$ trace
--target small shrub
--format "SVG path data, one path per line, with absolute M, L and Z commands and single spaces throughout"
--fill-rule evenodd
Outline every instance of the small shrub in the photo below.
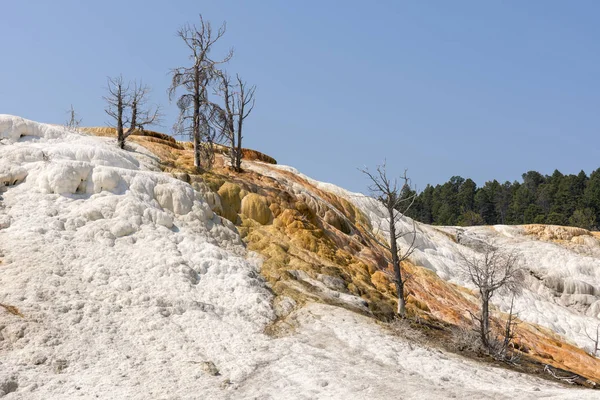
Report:
M 426 336 L 419 329 L 414 327 L 410 319 L 401 319 L 397 318 L 392 321 L 389 325 L 392 331 L 397 335 L 408 341 L 417 342 L 415 343 L 425 344 L 427 340 Z
M 451 338 L 448 344 L 451 351 L 459 352 L 480 353 L 483 349 L 483 345 L 478 331 L 472 329 L 460 327 L 457 327 L 452 330 Z

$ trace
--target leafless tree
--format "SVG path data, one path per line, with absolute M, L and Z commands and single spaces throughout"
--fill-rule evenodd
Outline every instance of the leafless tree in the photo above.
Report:
M 514 306 L 514 300 L 515 296 L 514 293 L 511 299 L 511 305 L 504 324 L 498 324 L 499 326 L 500 334 L 498 338 L 492 337 L 489 338 L 488 350 L 493 357 L 511 364 L 515 364 L 518 363 L 520 357 L 518 353 L 514 351 L 515 345 L 515 340 L 517 337 L 517 325 L 519 324 L 518 315 L 515 311 Z
M 251 113 L 255 105 L 255 97 L 256 87 L 255 85 L 248 87 L 246 82 L 241 79 L 239 75 L 237 75 L 238 91 L 236 98 L 237 106 L 237 139 L 235 155 L 235 167 L 236 171 L 241 171 L 243 128 L 244 121 Z
M 142 83 L 125 83 L 122 76 L 114 78 L 108 78 L 108 85 L 107 87 L 108 95 L 103 98 L 108 103 L 105 112 L 115 121 L 112 125 L 116 128 L 118 146 L 123 150 L 127 138 L 137 129 L 143 132 L 145 126 L 157 124 L 161 116 L 159 107 L 149 107 L 147 103 L 150 92 L 150 88 Z M 124 128 L 129 125 L 127 129 Z
M 593 345 L 593 351 L 589 352 L 594 356 L 598 356 L 599 355 L 600 347 L 600 324 L 598 324 L 596 328 L 595 335 L 592 335 L 588 333 L 587 328 L 585 331 L 587 337 L 592 341 Z
M 67 111 L 69 118 L 65 123 L 66 128 L 70 130 L 77 130 L 81 124 L 82 120 L 81 118 L 78 118 L 78 115 L 74 109 L 73 105 L 71 105 L 69 111 Z
M 247 83 L 242 80 L 239 75 L 236 76 L 237 84 L 232 84 L 230 78 L 227 73 L 219 70 L 218 74 L 220 82 L 217 90 L 218 94 L 223 98 L 224 107 L 215 106 L 218 110 L 218 116 L 216 122 L 222 136 L 228 144 L 229 150 L 230 164 L 235 171 L 241 172 L 243 128 L 245 119 L 249 116 L 253 109 L 255 104 L 255 96 L 256 86 L 248 87 Z
M 374 234 L 369 236 L 387 251 L 385 257 L 387 262 L 392 265 L 393 271 L 390 277 L 396 287 L 398 303 L 397 312 L 399 316 L 406 317 L 406 302 L 404 290 L 405 280 L 402 272 L 401 263 L 409 257 L 415 249 L 416 231 L 416 222 L 412 221 L 412 228 L 408 230 L 402 230 L 400 222 L 406 213 L 414 203 L 416 196 L 408 197 L 403 197 L 402 192 L 405 187 L 410 187 L 410 181 L 406 172 L 398 179 L 390 179 L 387 174 L 385 163 L 377 167 L 376 172 L 371 172 L 367 169 L 360 170 L 369 178 L 371 183 L 369 190 L 373 198 L 383 206 L 385 214 L 381 216 L 388 221 L 384 226 L 374 227 Z M 407 244 L 404 249 L 399 245 L 398 240 L 408 238 L 404 240 Z M 387 237 L 387 241 L 379 239 L 380 233 Z
M 186 92 L 177 98 L 177 105 L 180 111 L 178 121 L 173 128 L 177 135 L 187 134 L 193 139 L 194 149 L 194 165 L 197 169 L 202 167 L 202 151 L 211 148 L 214 136 L 214 132 L 211 126 L 211 122 L 215 117 L 215 110 L 208 97 L 208 87 L 215 78 L 217 65 L 229 61 L 233 55 L 233 50 L 229 51 L 227 55 L 221 60 L 216 60 L 210 56 L 213 45 L 226 33 L 226 26 L 224 22 L 215 34 L 213 31 L 210 22 L 204 20 L 201 14 L 199 26 L 186 24 L 177 32 L 177 36 L 181 38 L 190 51 L 189 57 L 193 65 L 186 67 L 178 67 L 172 70 L 172 81 L 169 90 L 169 100 L 173 99 L 180 88 Z M 203 158 L 211 157 L 210 153 Z
M 213 106 L 215 111 L 213 120 L 219 132 L 219 137 L 227 142 L 230 149 L 229 154 L 231 167 L 234 167 L 237 156 L 236 138 L 235 134 L 236 128 L 236 112 L 235 89 L 228 74 L 224 71 L 217 71 L 217 75 L 220 83 L 217 87 L 216 92 L 222 99 L 223 103 L 222 107 L 215 103 Z
M 126 108 L 129 103 L 130 91 L 129 84 L 125 84 L 122 76 L 114 78 L 107 78 L 108 83 L 107 87 L 108 95 L 102 98 L 107 102 L 105 113 L 115 120 L 115 125 L 119 147 L 123 148 L 125 143 L 124 134 L 124 125 L 128 122 L 126 114 Z
M 144 127 L 158 124 L 162 116 L 161 111 L 159 106 L 149 106 L 148 102 L 151 91 L 150 87 L 146 85 L 142 82 L 138 83 L 134 81 L 130 99 L 130 126 L 128 130 L 125 134 L 125 140 L 136 129 L 144 132 Z
M 517 254 L 513 252 L 508 252 L 490 245 L 486 245 L 483 249 L 481 254 L 470 256 L 461 253 L 463 274 L 477 287 L 481 299 L 481 316 L 472 315 L 478 323 L 482 344 L 489 350 L 493 350 L 493 344 L 491 338 L 489 304 L 491 299 L 496 292 L 500 290 L 508 291 L 513 293 L 518 293 L 521 284 L 522 274 L 522 270 L 519 258 Z M 508 332 L 505 338 L 507 340 L 512 340 L 511 333 L 512 316 L 513 312 L 511 302 L 511 310 L 508 322 Z
M 515 336 L 515 329 L 517 324 L 516 315 L 514 311 L 514 294 L 513 294 L 509 311 L 506 322 L 504 328 L 503 337 L 504 335 L 503 341 L 503 345 L 504 353 L 508 349 L 511 343 L 514 342 Z

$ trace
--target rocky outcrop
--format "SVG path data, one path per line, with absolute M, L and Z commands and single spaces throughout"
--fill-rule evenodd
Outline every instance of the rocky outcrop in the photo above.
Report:
M 241 204 L 240 211 L 244 216 L 253 220 L 257 222 L 262 225 L 268 224 L 272 221 L 273 217 L 272 213 L 266 198 L 254 193 L 250 193 L 241 200 Z

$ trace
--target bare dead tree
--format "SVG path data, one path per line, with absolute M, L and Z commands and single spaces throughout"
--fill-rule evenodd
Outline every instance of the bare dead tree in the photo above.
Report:
M 403 318 L 406 314 L 406 302 L 404 290 L 405 281 L 400 264 L 409 257 L 415 251 L 416 231 L 416 224 L 413 219 L 411 229 L 405 231 L 400 228 L 400 222 L 415 201 L 416 195 L 411 197 L 402 197 L 402 189 L 411 185 L 406 172 L 399 179 L 390 179 L 387 175 L 385 163 L 377 167 L 376 172 L 371 172 L 367 169 L 360 170 L 369 178 L 371 183 L 369 190 L 373 198 L 385 209 L 383 217 L 388 220 L 386 226 L 375 227 L 371 238 L 387 251 L 385 256 L 387 263 L 392 265 L 393 273 L 390 277 L 396 288 L 398 303 L 397 314 Z M 399 245 L 398 240 L 408 237 L 405 241 L 407 245 L 403 248 Z M 388 238 L 387 242 L 379 238 L 379 232 Z
M 236 118 L 236 114 L 235 89 L 232 84 L 229 75 L 223 71 L 218 71 L 219 84 L 217 88 L 216 93 L 223 99 L 223 108 L 217 104 L 213 105 L 215 112 L 215 117 L 214 121 L 220 133 L 220 138 L 226 141 L 230 149 L 229 153 L 230 165 L 235 168 L 237 156 L 236 135 L 235 136 L 236 128 L 235 124 Z
M 506 352 L 513 341 L 514 343 L 515 335 L 515 329 L 517 324 L 516 315 L 514 311 L 514 294 L 511 299 L 511 303 L 509 311 L 506 322 L 504 328 L 504 332 L 503 334 L 504 338 L 502 342 L 503 344 L 503 352 Z
M 69 116 L 69 118 L 65 123 L 66 128 L 70 130 L 77 130 L 81 124 L 82 120 L 81 118 L 78 118 L 78 115 L 74 109 L 73 105 L 71 105 L 69 110 L 67 112 Z
M 158 124 L 162 116 L 160 106 L 149 106 L 148 102 L 151 91 L 150 87 L 146 85 L 142 82 L 138 83 L 134 81 L 130 99 L 130 127 L 124 134 L 124 140 L 133 133 L 136 129 L 144 133 L 144 127 Z
M 585 332 L 586 336 L 592 341 L 593 345 L 593 351 L 589 352 L 595 357 L 599 355 L 600 347 L 600 324 L 598 324 L 596 328 L 595 335 L 590 335 L 587 330 L 586 328 Z
M 223 107 L 216 104 L 213 105 L 217 111 L 216 125 L 221 133 L 221 137 L 226 141 L 229 147 L 230 166 L 237 172 L 241 172 L 243 128 L 245 119 L 249 116 L 253 109 L 255 104 L 255 97 L 256 86 L 248 87 L 247 83 L 242 80 L 239 75 L 236 76 L 237 84 L 232 84 L 231 79 L 225 71 L 218 71 L 219 83 L 217 90 L 217 94 L 223 99 Z
M 236 98 L 237 106 L 237 142 L 234 147 L 232 144 L 232 151 L 235 146 L 234 157 L 235 155 L 235 163 L 234 167 L 236 171 L 240 172 L 241 170 L 242 152 L 243 126 L 245 120 L 251 113 L 255 105 L 255 97 L 256 87 L 255 85 L 248 87 L 246 82 L 241 79 L 237 74 L 238 90 Z
M 489 350 L 493 350 L 493 344 L 491 340 L 490 319 L 489 303 L 494 294 L 501 289 L 513 293 L 518 293 L 521 284 L 522 270 L 519 257 L 516 253 L 504 251 L 489 245 L 483 249 L 483 253 L 470 256 L 461 253 L 462 263 L 462 272 L 477 288 L 479 292 L 481 300 L 481 316 L 472 315 L 478 323 L 481 340 L 483 345 Z M 506 336 L 506 340 L 511 340 L 510 326 L 512 317 L 509 316 L 508 332 Z M 513 312 L 511 302 L 511 316 Z
M 150 88 L 144 84 L 135 82 L 133 84 L 125 83 L 122 76 L 114 78 L 108 78 L 108 83 L 107 87 L 108 95 L 103 98 L 108 103 L 105 111 L 115 122 L 110 124 L 116 128 L 118 146 L 123 150 L 127 138 L 137 129 L 143 131 L 145 126 L 152 125 L 158 123 L 161 116 L 160 111 L 160 107 L 149 107 L 147 103 L 150 92 Z M 126 125 L 130 126 L 125 130 Z
M 500 333 L 499 337 L 490 336 L 488 350 L 494 358 L 511 364 L 517 364 L 520 358 L 519 353 L 515 352 L 515 341 L 517 337 L 517 327 L 519 323 L 518 315 L 515 311 L 514 306 L 515 293 L 511 299 L 511 304 L 504 324 L 498 322 L 498 329 Z
M 124 134 L 124 126 L 128 121 L 125 112 L 130 100 L 130 91 L 129 84 L 125 83 L 121 75 L 115 78 L 107 77 L 107 87 L 108 95 L 102 98 L 107 102 L 107 106 L 105 109 L 106 114 L 110 116 L 115 121 L 114 125 L 111 123 L 116 129 L 118 143 L 119 147 L 123 148 L 125 143 Z
M 214 118 L 214 108 L 208 98 L 208 88 L 211 82 L 215 77 L 216 66 L 229 61 L 233 55 L 233 49 L 221 60 L 217 60 L 211 57 L 210 53 L 213 46 L 226 32 L 226 26 L 225 22 L 214 34 L 211 24 L 200 15 L 200 22 L 198 26 L 186 24 L 177 32 L 177 36 L 183 40 L 190 53 L 189 57 L 192 62 L 192 66 L 184 67 L 178 67 L 171 70 L 172 80 L 169 90 L 169 99 L 173 100 L 179 88 L 185 91 L 177 100 L 177 105 L 180 111 L 178 121 L 174 127 L 175 133 L 189 135 L 194 145 L 194 165 L 197 169 L 202 167 L 202 152 L 212 148 L 212 130 L 210 123 Z M 202 142 L 208 143 L 203 147 Z

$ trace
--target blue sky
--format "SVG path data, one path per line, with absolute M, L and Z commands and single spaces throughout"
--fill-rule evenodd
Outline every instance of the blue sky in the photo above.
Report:
M 72 103 L 87 125 L 102 125 L 107 121 L 102 100 L 107 76 L 122 74 L 128 79 L 142 79 L 154 88 L 153 100 L 165 107 L 166 117 L 161 131 L 169 131 L 176 118 L 177 108 L 168 102 L 169 68 L 187 64 L 186 50 L 174 33 L 184 22 L 195 22 L 200 12 L 216 26 L 226 19 L 229 30 L 214 53 L 221 54 L 232 45 L 236 55 L 226 68 L 258 86 L 256 108 L 247 121 L 244 145 L 274 156 L 280 163 L 291 165 L 316 179 L 332 182 L 355 191 L 365 191 L 367 183 L 356 168 L 375 165 L 386 159 L 391 173 L 398 174 L 406 168 L 418 187 L 443 182 L 454 175 L 473 178 L 479 185 L 490 179 L 513 180 L 529 169 L 550 175 L 556 167 L 564 173 L 591 172 L 600 166 L 600 24 L 600 1 L 461 1 L 268 1 L 3 1 L 0 17 L 0 112 L 45 122 L 62 123 Z

